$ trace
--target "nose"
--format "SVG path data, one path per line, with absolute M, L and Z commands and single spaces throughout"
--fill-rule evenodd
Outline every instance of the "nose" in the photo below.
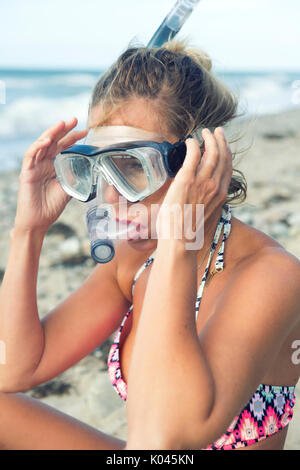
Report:
M 101 201 L 110 204 L 117 204 L 119 201 L 119 197 L 121 196 L 119 192 L 112 183 L 109 176 L 104 174 L 100 168 L 100 171 L 98 175 L 97 188 L 97 194 L 102 196 L 100 198 L 105 200 Z
M 117 190 L 113 185 L 109 185 L 107 184 L 104 191 L 105 202 L 112 204 L 120 202 L 119 201 L 120 194 Z

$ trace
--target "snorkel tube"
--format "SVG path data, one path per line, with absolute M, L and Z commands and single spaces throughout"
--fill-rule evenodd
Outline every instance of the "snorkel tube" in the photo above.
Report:
M 147 47 L 159 47 L 169 40 L 170 40 L 177 34 L 192 12 L 200 0 L 178 0 L 172 9 L 163 21 L 147 45 Z
M 111 234 L 109 229 L 110 221 L 110 217 L 107 211 L 102 211 L 97 208 L 97 203 L 91 200 L 87 207 L 86 220 L 90 238 L 91 256 L 96 263 L 106 263 L 112 260 L 115 254 L 115 244 L 118 239 Z M 148 48 L 160 47 L 166 42 L 174 38 L 189 17 L 200 0 L 178 0 L 174 6 L 165 18 L 147 45 Z

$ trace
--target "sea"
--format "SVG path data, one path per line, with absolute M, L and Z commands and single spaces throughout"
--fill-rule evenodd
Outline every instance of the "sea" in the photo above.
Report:
M 34 70 L 0 69 L 0 172 L 15 169 L 20 169 L 25 151 L 30 144 L 35 140 L 49 127 L 61 120 L 67 121 L 76 115 L 78 121 L 77 129 L 82 129 L 86 127 L 88 106 L 92 90 L 104 70 L 97 71 L 81 70 Z M 264 72 L 246 71 L 216 71 L 217 76 L 239 96 L 241 112 L 245 115 L 257 115 L 275 113 L 300 106 L 300 72 L 272 71 Z

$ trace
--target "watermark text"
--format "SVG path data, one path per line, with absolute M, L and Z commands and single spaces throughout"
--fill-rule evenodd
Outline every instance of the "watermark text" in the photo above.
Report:
M 299 365 L 300 363 L 300 340 L 294 340 L 291 346 L 293 350 L 294 348 L 295 350 L 292 355 L 291 359 L 293 364 L 295 365 Z
M 198 250 L 202 248 L 204 243 L 204 204 L 186 204 L 182 207 L 179 203 L 171 205 L 165 204 L 152 204 L 148 206 L 141 203 L 132 204 L 129 208 L 125 198 L 119 197 L 118 213 L 112 205 L 105 203 L 99 205 L 93 215 L 88 221 L 89 230 L 96 238 L 103 239 L 107 238 L 133 240 L 140 239 L 162 239 L 166 240 L 174 239 L 183 240 L 187 250 Z

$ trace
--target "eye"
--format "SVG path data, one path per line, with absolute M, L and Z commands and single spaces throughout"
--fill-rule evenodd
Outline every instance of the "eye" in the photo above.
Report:
M 128 168 L 133 170 L 137 170 L 142 171 L 143 169 L 142 165 L 140 164 L 142 163 L 136 162 L 129 162 L 128 164 Z

